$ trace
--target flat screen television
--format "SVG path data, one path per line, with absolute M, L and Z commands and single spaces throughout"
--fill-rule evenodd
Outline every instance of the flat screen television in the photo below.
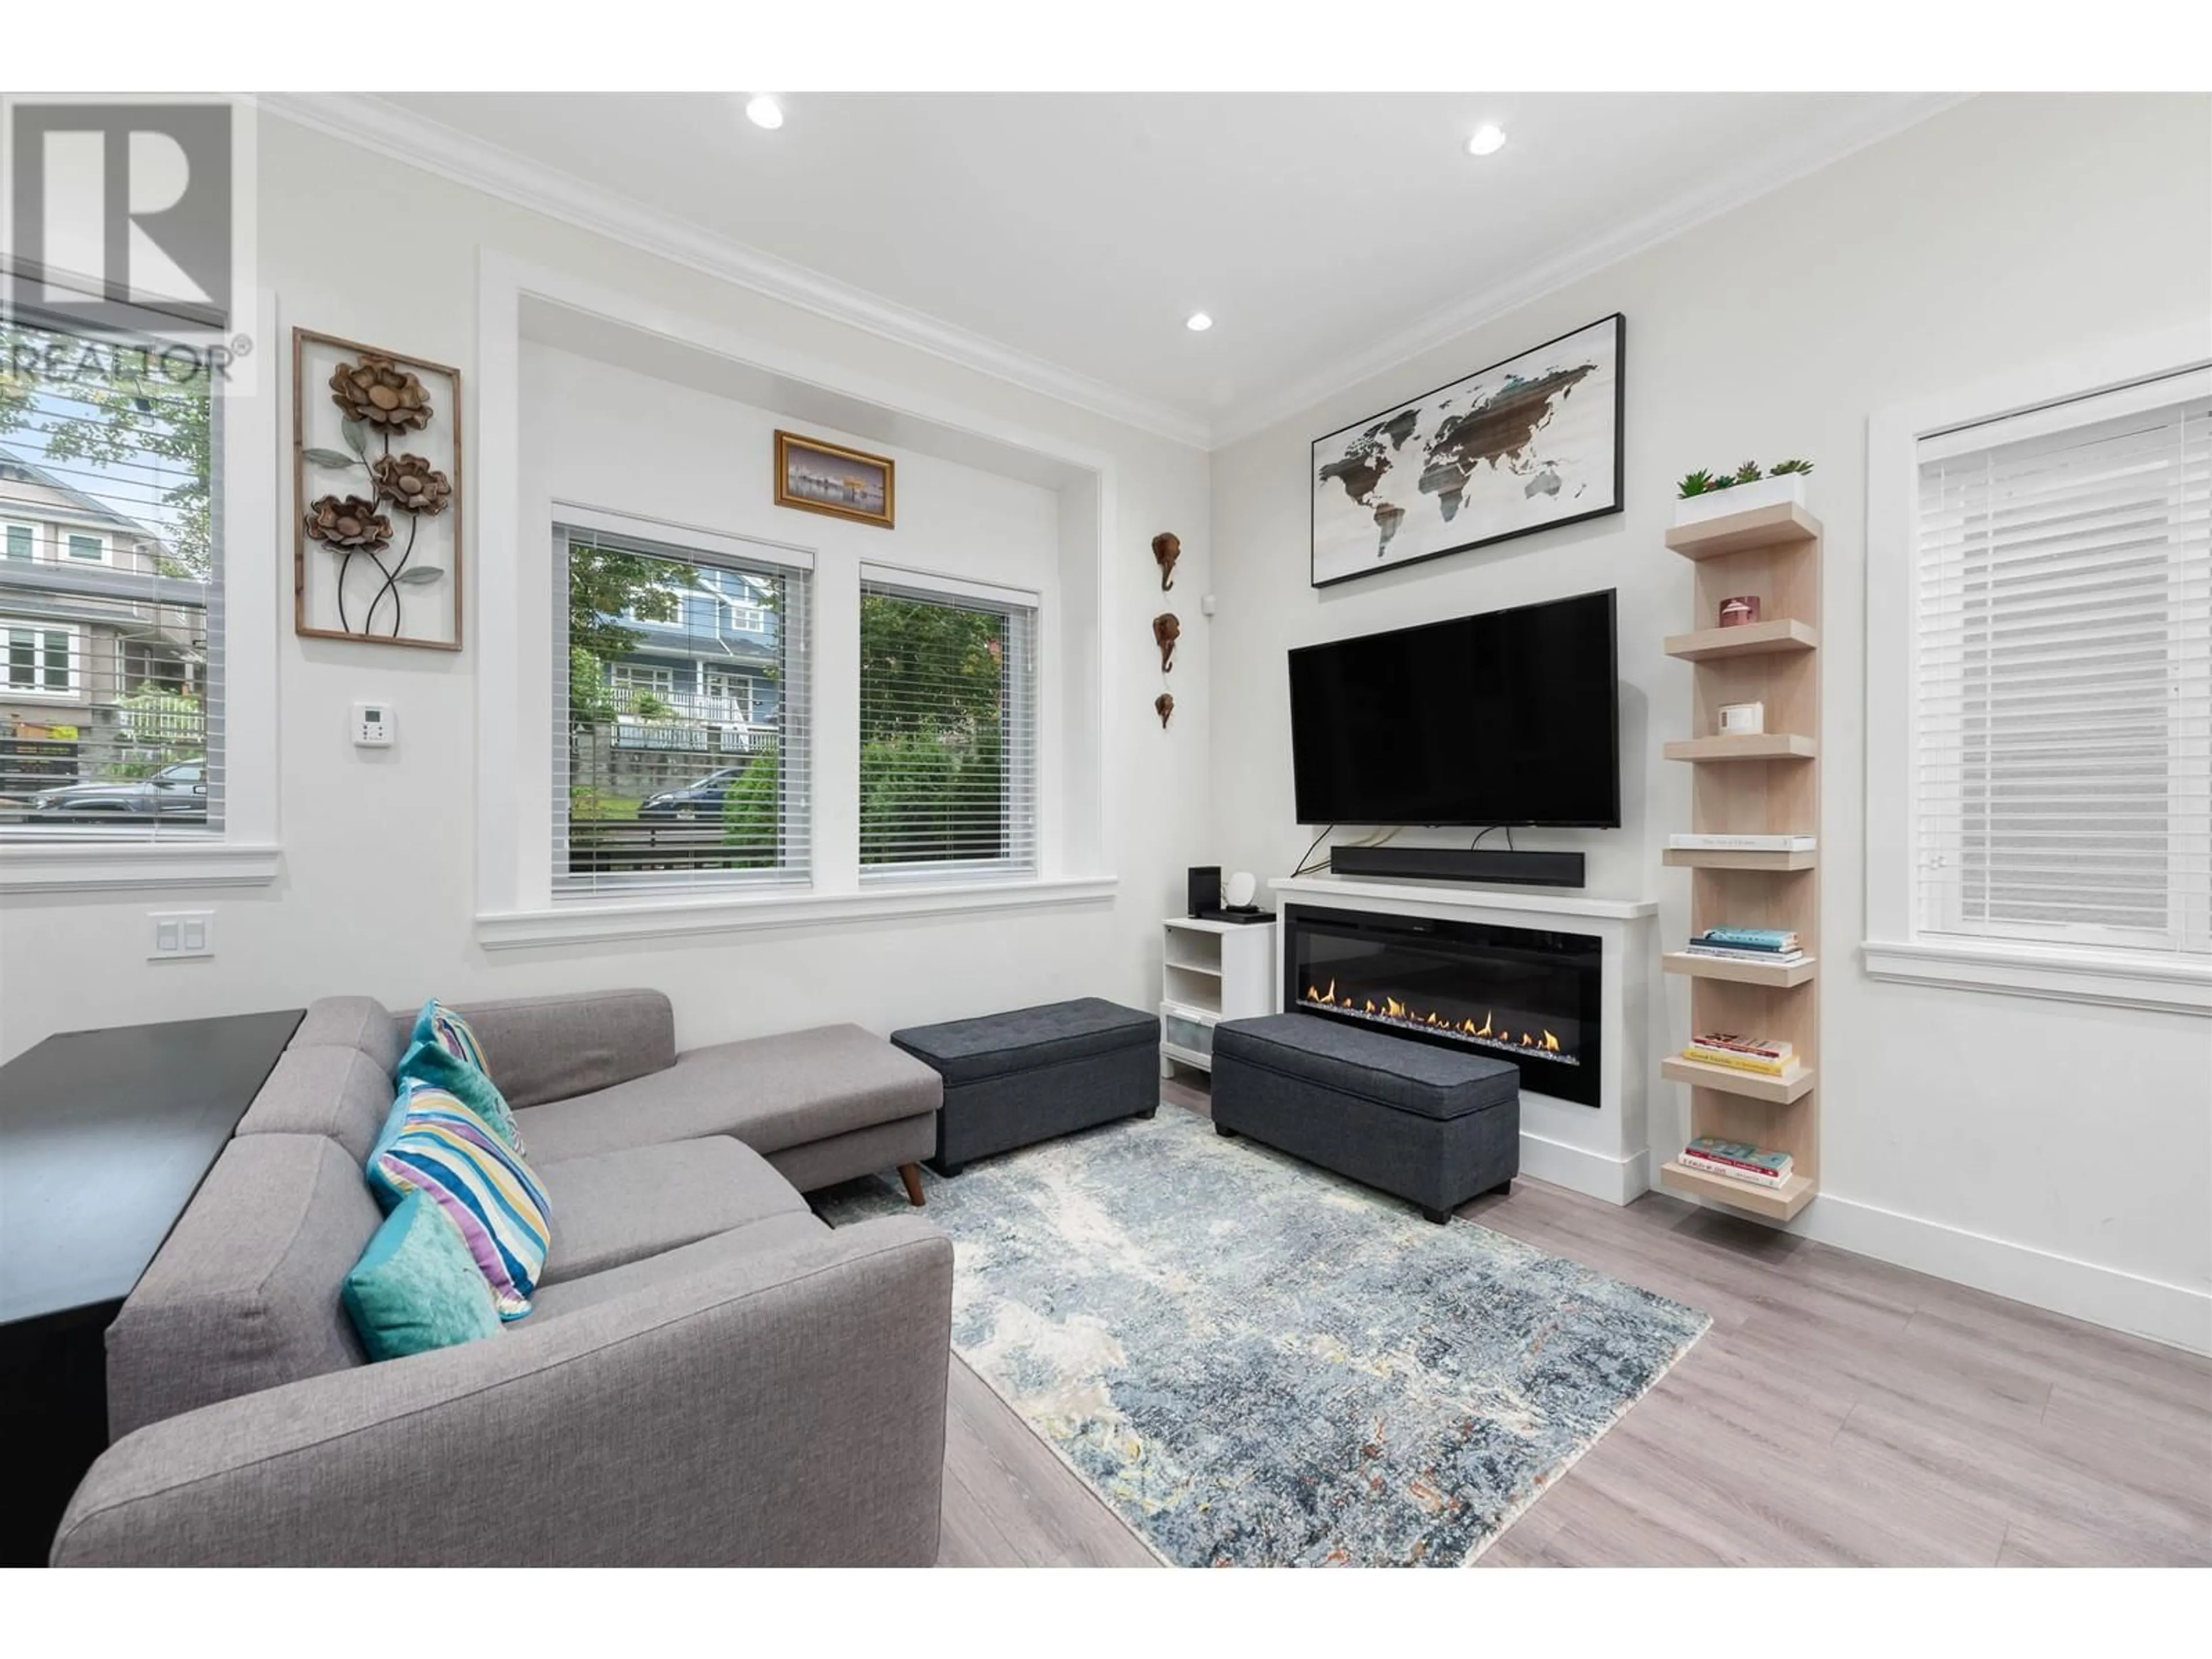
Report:
M 1289 654 L 1296 805 L 1300 823 L 1382 825 L 1545 825 L 1619 827 L 1620 821 L 1615 591 L 1608 590 L 1294 649 Z

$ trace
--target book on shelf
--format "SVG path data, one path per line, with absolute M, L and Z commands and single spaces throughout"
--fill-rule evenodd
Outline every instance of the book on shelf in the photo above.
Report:
M 1696 936 L 1696 942 L 1731 946 L 1735 948 L 1778 951 L 1798 949 L 1801 944 L 1800 935 L 1793 929 L 1742 927 L 1722 925 L 1707 927 Z
M 1685 954 L 1721 960 L 1779 965 L 1791 965 L 1807 960 L 1802 949 L 1782 952 L 1712 945 L 1693 939 L 1685 948 Z
M 1771 1176 L 1755 1172 L 1742 1166 L 1733 1165 L 1702 1158 L 1686 1152 L 1677 1160 L 1684 1168 L 1703 1174 L 1771 1191 L 1779 1190 L 1788 1185 L 1790 1175 Z
M 1809 852 L 1816 850 L 1816 837 L 1809 834 L 1795 834 L 1680 832 L 1669 834 L 1668 843 L 1670 849 L 1765 852 Z
M 1695 1034 L 1691 1041 L 1696 1046 L 1738 1053 L 1753 1057 L 1770 1060 L 1788 1059 L 1794 1052 L 1794 1046 L 1790 1041 L 1747 1037 L 1738 1034 L 1717 1031 Z
M 1780 1062 L 1756 1060 L 1724 1050 L 1707 1050 L 1691 1045 L 1680 1051 L 1680 1057 L 1687 1060 L 1746 1074 L 1768 1078 L 1786 1083 L 1794 1081 L 1802 1074 L 1803 1067 L 1794 1060 Z
M 1715 1136 L 1697 1136 L 1689 1141 L 1683 1151 L 1703 1158 L 1742 1165 L 1767 1174 L 1787 1174 L 1795 1164 L 1791 1152 L 1763 1148 L 1755 1144 Z
M 1776 1172 L 1754 1166 L 1707 1158 L 1686 1147 L 1677 1159 L 1686 1169 L 1768 1190 L 1778 1190 L 1786 1186 L 1792 1175 L 1792 1170 L 1786 1165 Z

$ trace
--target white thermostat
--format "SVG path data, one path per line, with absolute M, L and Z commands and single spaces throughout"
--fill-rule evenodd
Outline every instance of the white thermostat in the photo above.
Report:
M 394 742 L 396 726 L 394 712 L 389 704 L 379 702 L 357 702 L 353 706 L 353 741 L 356 746 L 364 748 L 390 748 Z

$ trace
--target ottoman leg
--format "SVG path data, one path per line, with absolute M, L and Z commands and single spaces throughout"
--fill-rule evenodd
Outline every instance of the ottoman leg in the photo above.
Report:
M 898 1172 L 902 1177 L 911 1206 L 922 1207 L 925 1202 L 918 1164 L 908 1163 L 898 1166 Z
M 958 1177 L 965 1165 L 956 1163 L 948 1163 L 938 1158 L 929 1160 L 931 1168 L 943 1178 Z
M 1421 1211 L 1426 1219 L 1436 1224 L 1448 1224 L 1453 1218 L 1453 1212 L 1449 1209 L 1434 1208 L 1424 1206 Z
M 1503 1197 L 1510 1195 L 1512 1183 L 1510 1178 L 1492 1188 L 1484 1195 Z
M 1237 1131 L 1216 1121 L 1213 1125 L 1216 1134 L 1225 1138 L 1235 1138 Z

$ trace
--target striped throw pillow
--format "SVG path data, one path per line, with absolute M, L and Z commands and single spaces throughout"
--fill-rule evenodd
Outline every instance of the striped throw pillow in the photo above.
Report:
M 365 1171 L 373 1192 L 388 1213 L 410 1193 L 419 1191 L 437 1204 L 459 1228 L 504 1321 L 526 1316 L 550 1244 L 550 1210 L 545 1194 L 523 1158 L 484 1118 L 449 1091 L 419 1081 L 404 1083 Z
M 411 1042 L 433 1043 L 454 1057 L 489 1075 L 489 1069 L 477 1039 L 464 1017 L 434 997 L 424 1005 L 410 1033 Z

